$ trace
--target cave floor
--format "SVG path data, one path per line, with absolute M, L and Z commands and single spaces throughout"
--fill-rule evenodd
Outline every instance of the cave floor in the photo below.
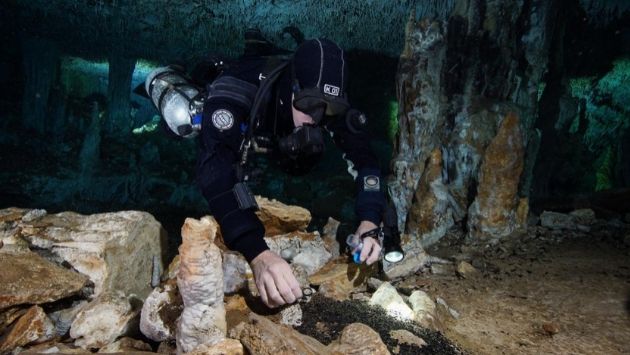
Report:
M 443 330 L 446 337 L 468 352 L 477 354 L 630 354 L 630 248 L 627 243 L 629 236 L 627 227 L 619 226 L 613 228 L 603 225 L 587 233 L 552 231 L 536 226 L 526 234 L 513 237 L 508 241 L 488 247 L 482 252 L 471 252 L 472 248 L 450 245 L 448 241 L 429 251 L 433 255 L 447 256 L 472 254 L 472 263 L 478 270 L 477 275 L 459 279 L 451 272 L 444 275 L 416 276 L 418 281 L 429 294 L 443 298 L 451 308 L 459 313 L 458 320 L 449 315 L 444 316 Z

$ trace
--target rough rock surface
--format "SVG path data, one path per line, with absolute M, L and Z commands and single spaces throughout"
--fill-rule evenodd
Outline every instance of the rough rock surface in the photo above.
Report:
M 248 280 L 253 280 L 253 272 L 246 260 L 240 253 L 231 251 L 223 252 L 223 262 L 222 266 L 223 270 L 223 287 L 225 293 L 235 293 L 242 289 L 247 287 Z
M 421 290 L 413 291 L 408 300 L 414 314 L 414 320 L 424 327 L 432 329 L 439 329 L 437 307 L 435 303 L 427 293 Z
M 258 216 L 265 227 L 265 232 L 266 236 L 271 236 L 305 230 L 311 220 L 311 215 L 308 210 L 298 206 L 293 206 L 287 205 L 275 200 L 270 200 L 264 197 L 256 196 L 256 200 L 259 206 Z
M 415 235 L 413 240 L 420 240 L 423 246 L 430 245 L 439 240 L 454 223 L 448 197 L 449 195 L 448 188 L 444 183 L 442 174 L 443 166 L 443 157 L 440 149 L 435 149 L 431 154 L 424 169 L 416 190 L 414 194 L 414 200 L 418 201 L 410 207 L 406 229 Z
M 51 320 L 55 323 L 56 333 L 57 336 L 65 336 L 69 331 L 73 322 L 77 315 L 89 302 L 85 300 L 73 302 L 71 306 L 48 314 Z
M 39 304 L 55 301 L 69 296 L 78 293 L 86 283 L 87 277 L 59 266 L 31 252 L 16 254 L 5 253 L 0 250 L 0 298 L 0 309 L 25 303 L 32 304 Z
M 332 255 L 327 249 L 323 239 L 320 236 L 318 232 L 309 233 L 303 232 L 294 232 L 265 238 L 270 249 L 280 255 L 289 254 L 293 255 L 291 259 L 292 263 L 303 267 L 309 275 L 313 274 L 327 263 L 331 259 Z
M 347 300 L 354 289 L 367 282 L 368 279 L 378 271 L 374 266 L 369 267 L 364 264 L 359 265 L 355 264 L 349 264 L 346 262 L 338 260 L 333 260 L 316 273 L 309 277 L 309 283 L 319 287 L 319 293 L 327 297 L 337 300 Z
M 126 337 L 123 337 L 108 345 L 100 349 L 99 349 L 98 353 L 127 353 L 141 351 L 151 352 L 152 350 L 151 346 L 143 341 Z
M 465 261 L 460 261 L 457 266 L 457 267 L 456 271 L 459 276 L 464 278 L 471 277 L 477 274 L 478 272 L 471 264 Z
M 4 353 L 14 349 L 28 344 L 34 342 L 42 342 L 53 338 L 55 334 L 54 329 L 54 325 L 46 315 L 41 307 L 37 306 L 33 306 L 0 338 L 0 353 Z
M 430 266 L 433 263 L 448 263 L 448 261 L 432 256 L 426 253 L 424 249 L 417 243 L 407 243 L 405 251 L 405 256 L 403 260 L 397 263 L 389 263 L 383 260 L 383 271 L 389 279 L 393 279 L 410 275 Z
M 322 237 L 326 246 L 326 249 L 331 253 L 333 258 L 339 257 L 340 253 L 340 247 L 339 243 L 336 239 L 337 233 L 340 223 L 340 222 L 331 217 L 329 217 L 327 222 L 323 229 L 322 233 Z
M 137 326 L 136 317 L 140 312 L 140 300 L 136 299 L 132 296 L 127 296 L 121 292 L 102 294 L 80 310 L 73 322 L 70 329 L 70 335 L 75 341 L 75 345 L 85 349 L 100 348 L 115 341 L 119 337 L 132 330 L 133 326 Z
M 94 214 L 86 216 L 71 212 L 48 215 L 26 222 L 22 220 L 13 222 L 19 234 L 28 242 L 30 247 L 50 250 L 60 262 L 66 262 L 80 273 L 87 275 L 94 285 L 94 297 L 108 291 L 123 291 L 126 295 L 134 294 L 143 299 L 152 289 L 150 283 L 154 266 L 153 262 L 155 255 L 159 264 L 155 266 L 163 270 L 162 259 L 166 240 L 165 232 L 159 223 L 148 213 L 135 211 L 123 211 L 124 212 Z
M 227 338 L 213 345 L 201 345 L 186 354 L 191 355 L 244 355 L 244 350 L 243 346 L 240 341 L 235 339 Z
M 394 330 L 390 332 L 390 336 L 401 344 L 406 344 L 413 345 L 417 346 L 421 348 L 427 345 L 425 340 L 408 331 L 403 329 L 398 330 Z
M 403 320 L 413 320 L 415 316 L 413 310 L 409 307 L 398 293 L 395 287 L 388 282 L 384 282 L 375 292 L 370 299 L 369 304 L 375 306 L 381 306 L 390 316 Z
M 477 189 L 477 197 L 469 209 L 469 217 L 468 224 L 470 236 L 474 238 L 486 238 L 491 239 L 504 237 L 510 234 L 520 227 L 517 223 L 517 210 L 519 206 L 518 188 L 524 163 L 524 145 L 519 116 L 514 113 L 508 113 L 501 123 L 497 134 L 486 149 L 479 173 L 479 181 Z
M 183 302 L 177 288 L 175 280 L 170 280 L 161 286 L 154 289 L 144 302 L 141 314 L 140 323 L 140 330 L 149 339 L 160 342 L 175 339 L 176 329 L 176 321 L 183 309 Z
M 177 280 L 177 284 L 184 303 L 184 309 L 177 323 L 177 347 L 179 352 L 188 352 L 201 345 L 212 345 L 225 339 L 227 328 L 225 317 L 222 262 L 220 250 L 214 243 L 218 225 L 212 217 L 204 217 L 200 220 L 187 218 L 182 228 L 182 243 L 179 248 L 180 264 Z
M 230 331 L 230 338 L 239 339 L 248 351 L 252 354 L 268 355 L 287 354 L 293 354 L 316 355 L 328 353 L 326 347 L 315 339 L 301 334 L 287 326 L 277 324 L 264 317 L 251 313 L 249 316 L 249 323 L 243 322 Z
M 329 353 L 336 354 L 371 355 L 372 354 L 390 354 L 386 346 L 383 342 L 378 333 L 365 324 L 357 323 L 352 323 L 344 328 L 339 339 L 328 345 Z

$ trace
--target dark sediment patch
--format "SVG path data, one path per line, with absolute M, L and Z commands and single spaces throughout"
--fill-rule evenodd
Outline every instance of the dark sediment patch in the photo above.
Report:
M 377 331 L 390 352 L 396 354 L 466 354 L 453 343 L 451 343 L 442 333 L 423 328 L 414 323 L 401 321 L 389 316 L 382 308 L 368 306 L 365 302 L 357 301 L 336 301 L 316 294 L 310 302 L 302 304 L 302 325 L 295 328 L 301 333 L 312 337 L 325 344 L 329 344 L 339 337 L 344 327 L 352 323 L 362 323 Z M 423 339 L 428 344 L 422 347 L 399 342 L 390 335 L 391 330 L 406 330 Z

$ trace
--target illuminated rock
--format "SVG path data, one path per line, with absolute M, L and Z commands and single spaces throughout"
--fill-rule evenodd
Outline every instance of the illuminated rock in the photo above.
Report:
M 259 211 L 255 212 L 265 227 L 265 232 L 266 236 L 275 236 L 275 235 L 305 230 L 311 220 L 311 215 L 309 211 L 301 207 L 287 205 L 275 200 L 270 200 L 264 197 L 256 196 L 256 200 L 259 206 Z
M 52 339 L 55 334 L 55 329 L 53 324 L 46 315 L 41 307 L 37 306 L 33 306 L 23 315 L 16 322 L 0 339 L 0 353 L 7 353 L 17 347 L 21 347 L 34 342 L 41 342 Z
M 386 346 L 383 342 L 379 334 L 368 326 L 360 323 L 353 323 L 346 326 L 341 333 L 341 337 L 327 346 L 330 354 L 362 354 L 366 355 L 371 354 L 390 354 Z
M 161 286 L 154 289 L 144 302 L 141 314 L 140 323 L 140 330 L 149 339 L 160 342 L 175 339 L 176 327 L 176 320 L 182 311 L 183 307 L 181 296 L 179 294 L 175 280 L 170 280 Z
M 409 307 L 398 293 L 395 287 L 388 282 L 384 282 L 376 291 L 372 296 L 369 302 L 370 305 L 375 306 L 380 306 L 391 316 L 401 320 L 414 320 L 414 311 Z
M 421 290 L 414 290 L 408 299 L 414 314 L 414 320 L 416 322 L 424 327 L 438 330 L 438 321 L 437 308 L 436 304 L 427 293 Z
M 212 217 L 204 217 L 199 220 L 187 218 L 182 228 L 182 243 L 179 248 L 180 264 L 177 280 L 177 284 L 184 303 L 184 309 L 177 323 L 177 344 L 178 352 L 188 352 L 201 345 L 213 345 L 225 339 L 226 331 L 226 324 L 224 302 L 222 261 L 220 250 L 214 243 L 218 225 Z
M 479 173 L 479 181 L 477 189 L 477 196 L 469 209 L 468 227 L 470 236 L 474 238 L 483 238 L 492 239 L 507 236 L 519 228 L 518 224 L 517 211 L 519 205 L 518 188 L 524 162 L 524 147 L 523 136 L 520 126 L 520 118 L 514 113 L 508 113 L 501 123 L 497 134 L 486 149 Z
M 319 293 L 325 296 L 339 301 L 349 299 L 351 292 L 356 288 L 366 283 L 369 278 L 377 273 L 378 270 L 375 264 L 368 266 L 364 264 L 358 265 L 337 260 L 333 260 L 316 273 L 312 275 L 308 278 L 310 284 L 319 286 Z
M 202 345 L 185 354 L 190 355 L 244 355 L 244 350 L 243 346 L 239 340 L 227 338 L 214 345 Z
M 303 232 L 293 232 L 264 238 L 270 249 L 279 255 L 282 255 L 284 251 L 290 250 L 294 255 L 291 261 L 294 264 L 302 266 L 310 276 L 322 267 L 331 259 L 332 255 L 326 248 L 325 242 L 320 236 L 318 232 L 309 233 Z

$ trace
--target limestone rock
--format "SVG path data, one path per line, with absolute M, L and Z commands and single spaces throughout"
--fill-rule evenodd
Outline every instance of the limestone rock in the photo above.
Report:
M 374 291 L 380 287 L 384 281 L 381 280 L 377 278 L 372 277 L 370 278 L 369 278 L 367 282 L 368 288 L 369 289 L 373 291 Z
M 369 277 L 373 276 L 377 272 L 376 265 L 368 266 L 364 264 L 358 265 L 353 263 L 351 264 L 338 260 L 333 260 L 323 267 L 320 271 L 309 277 L 310 284 L 319 286 L 319 293 L 327 297 L 337 300 L 345 300 L 349 299 L 351 292 L 356 288 L 364 284 Z
M 322 237 L 324 241 L 326 248 L 331 254 L 333 258 L 339 257 L 340 253 L 340 246 L 338 241 L 336 240 L 337 232 L 340 222 L 330 217 L 329 217 L 327 222 L 323 229 L 323 235 Z
M 235 339 L 227 338 L 214 345 L 201 345 L 190 352 L 187 353 L 187 355 L 244 355 L 244 350 L 243 346 L 240 341 Z
M 177 284 L 184 303 L 184 309 L 177 323 L 177 344 L 178 352 L 188 352 L 201 345 L 212 345 L 224 339 L 227 329 L 225 315 L 224 302 L 222 261 L 220 250 L 214 243 L 218 225 L 212 217 L 204 217 L 200 220 L 187 218 L 182 228 L 182 243 L 179 248 L 180 264 L 177 280 Z
M 41 342 L 52 339 L 55 334 L 54 329 L 54 325 L 46 315 L 41 307 L 37 306 L 33 306 L 21 317 L 17 321 L 0 339 L 0 353 L 4 353 L 19 347 L 35 342 Z
M 403 260 L 397 263 L 389 263 L 383 260 L 383 271 L 389 279 L 393 279 L 408 276 L 417 272 L 429 266 L 434 263 L 446 264 L 448 261 L 428 255 L 420 245 L 416 243 L 417 244 L 408 244 L 405 252 L 405 256 Z
M 454 319 L 459 319 L 460 317 L 460 313 L 455 309 L 449 306 L 447 302 L 442 298 L 437 296 L 436 301 L 437 305 L 438 305 L 444 310 Z
M 519 205 L 518 188 L 524 162 L 524 148 L 523 137 L 520 126 L 520 118 L 512 112 L 507 114 L 501 123 L 497 134 L 486 149 L 481 167 L 479 171 L 479 181 L 475 200 L 469 209 L 469 217 L 468 224 L 470 236 L 474 238 L 499 238 L 509 235 L 518 228 L 517 211 Z
M 248 316 L 251 311 L 248 305 L 246 300 L 243 296 L 239 294 L 234 295 L 226 296 L 225 301 L 226 316 L 226 320 L 228 331 L 232 329 L 240 323 L 244 321 L 248 321 Z
M 409 307 L 398 293 L 395 287 L 388 282 L 384 282 L 371 297 L 369 304 L 373 306 L 381 306 L 389 315 L 402 320 L 414 320 L 414 311 Z
M 259 206 L 259 211 L 256 212 L 259 218 L 265 227 L 266 235 L 269 236 L 305 230 L 311 220 L 311 215 L 309 211 L 301 207 L 287 205 L 275 200 L 270 200 L 264 197 L 256 196 L 256 200 Z
M 105 292 L 121 291 L 127 295 L 134 294 L 143 299 L 152 289 L 150 282 L 152 278 L 154 256 L 158 256 L 159 268 L 163 270 L 162 260 L 166 239 L 166 233 L 159 223 L 149 213 L 136 211 L 121 211 L 123 212 L 94 214 L 86 216 L 71 212 L 66 212 L 43 216 L 31 222 L 20 222 L 19 227 L 23 236 L 32 247 L 49 250 L 62 261 L 66 262 L 79 272 L 88 276 L 94 285 L 94 298 Z
M 293 354 L 316 355 L 329 353 L 324 345 L 313 338 L 302 334 L 287 326 L 276 324 L 264 317 L 251 313 L 249 314 L 249 322 L 243 322 L 230 331 L 230 337 L 238 339 L 251 354 L 264 355 Z
M 176 329 L 176 321 L 183 309 L 183 302 L 177 288 L 176 283 L 170 280 L 163 285 L 154 289 L 144 302 L 142 309 L 140 321 L 140 330 L 149 339 L 160 342 L 175 339 Z
M 284 250 L 291 250 L 295 255 L 292 261 L 293 264 L 301 265 L 306 271 L 310 275 L 314 273 L 322 267 L 331 259 L 332 255 L 326 248 L 325 244 L 318 232 L 309 233 L 303 232 L 293 232 L 264 238 L 271 250 L 281 256 Z
M 596 221 L 596 217 L 595 212 L 591 209 L 579 209 L 573 211 L 569 213 L 574 219 L 576 223 L 580 225 L 587 226 L 593 225 Z
M 130 331 L 135 323 L 135 318 L 140 313 L 140 309 L 135 307 L 140 301 L 131 296 L 127 296 L 121 292 L 102 294 L 80 310 L 72 324 L 70 330 L 70 335 L 75 341 L 75 345 L 85 349 L 100 348 L 115 341 L 119 337 Z
M 98 353 L 128 353 L 133 352 L 144 351 L 151 352 L 152 350 L 151 346 L 143 341 L 130 338 L 124 337 L 108 345 L 100 349 L 99 349 Z
M 457 266 L 457 267 L 456 271 L 459 276 L 463 278 L 467 278 L 476 275 L 478 272 L 471 264 L 465 261 L 460 261 Z
M 374 354 L 390 354 L 386 346 L 381 339 L 379 334 L 368 326 L 360 323 L 352 323 L 345 327 L 342 332 L 340 338 L 328 345 L 329 353 L 336 354 L 369 355 Z
M 414 235 L 418 235 L 422 244 L 426 246 L 434 243 L 439 240 L 454 223 L 448 198 L 448 188 L 444 183 L 442 177 L 442 155 L 441 150 L 437 148 L 431 154 L 414 195 L 417 202 L 410 207 L 407 223 L 407 230 L 411 231 Z
M 12 324 L 15 320 L 19 318 L 26 313 L 27 309 L 23 307 L 11 307 L 0 311 L 0 334 L 2 334 L 7 327 Z
M 406 344 L 414 346 L 421 348 L 427 345 L 425 340 L 408 331 L 403 329 L 395 330 L 390 331 L 390 336 L 394 339 L 401 344 Z
M 575 219 L 572 215 L 550 211 L 544 211 L 540 216 L 540 220 L 541 226 L 552 229 L 559 230 L 577 230 L 578 228 Z
M 237 252 L 228 251 L 223 253 L 223 262 L 222 266 L 223 270 L 223 288 L 225 293 L 234 293 L 246 287 L 247 287 L 248 280 L 253 279 L 253 272 L 246 260 L 241 254 Z
M 0 309 L 25 303 L 32 304 L 39 304 L 55 301 L 77 293 L 81 290 L 87 280 L 85 276 L 56 265 L 31 252 L 20 254 L 11 254 L 0 252 L 0 298 Z
M 80 348 L 73 347 L 72 344 L 62 343 L 56 343 L 52 344 L 48 343 L 42 343 L 42 344 L 31 346 L 20 354 L 28 355 L 35 354 L 75 354 L 88 355 L 92 353 Z
M 49 314 L 50 319 L 54 322 L 55 326 L 56 335 L 62 337 L 66 335 L 69 331 L 73 322 L 77 315 L 88 303 L 88 301 L 83 300 L 74 302 L 71 307 L 63 309 L 53 312 Z
M 280 323 L 286 325 L 296 327 L 302 325 L 302 310 L 300 304 L 296 303 L 285 308 L 280 312 L 281 316 Z
M 180 255 L 176 255 L 170 263 L 166 272 L 166 278 L 169 279 L 175 279 L 179 270 L 180 260 Z
M 424 327 L 436 330 L 438 329 L 438 322 L 437 307 L 435 303 L 427 293 L 421 290 L 417 290 L 412 292 L 408 300 L 414 313 L 414 319 L 416 322 Z

